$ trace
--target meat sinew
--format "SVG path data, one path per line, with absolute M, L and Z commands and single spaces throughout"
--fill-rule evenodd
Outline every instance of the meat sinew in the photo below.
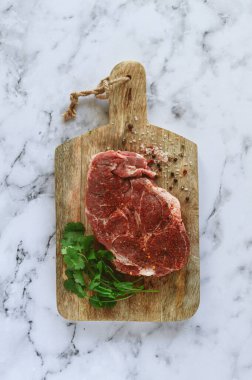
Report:
M 157 186 L 154 181 L 156 173 L 149 168 L 144 157 L 134 152 L 116 151 L 109 151 L 96 154 L 91 161 L 88 173 L 88 180 L 86 196 L 86 213 L 94 234 L 99 242 L 103 244 L 108 250 L 112 251 L 115 257 L 114 263 L 117 270 L 131 275 L 154 276 L 159 277 L 180 269 L 187 263 L 190 247 L 188 236 L 181 218 L 180 204 L 178 200 L 164 189 Z

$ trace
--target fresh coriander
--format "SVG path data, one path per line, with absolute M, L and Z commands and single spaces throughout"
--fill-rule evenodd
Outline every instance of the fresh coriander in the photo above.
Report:
M 103 249 L 95 249 L 95 238 L 91 235 L 84 235 L 85 230 L 83 224 L 79 223 L 68 223 L 65 227 L 61 244 L 61 251 L 66 268 L 65 273 L 68 279 L 64 281 L 64 288 L 82 298 L 88 298 L 91 305 L 96 308 L 114 307 L 118 301 L 127 299 L 140 292 L 153 293 L 158 290 L 146 290 L 143 285 L 134 285 L 142 279 L 140 278 L 132 282 L 123 280 L 123 275 L 116 272 L 112 266 L 113 255 L 110 251 Z

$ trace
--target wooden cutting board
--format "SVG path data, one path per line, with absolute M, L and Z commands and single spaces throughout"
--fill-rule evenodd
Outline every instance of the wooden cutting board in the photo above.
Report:
M 111 80 L 124 76 L 130 76 L 131 80 L 123 84 L 115 86 L 109 97 L 109 124 L 102 126 L 62 144 L 56 149 L 55 161 L 57 252 L 56 258 L 57 278 L 57 305 L 59 313 L 66 319 L 88 321 L 103 320 L 146 321 L 175 321 L 190 318 L 198 308 L 200 296 L 199 252 L 198 203 L 198 182 L 197 149 L 196 144 L 174 133 L 149 124 L 147 118 L 146 95 L 146 75 L 143 66 L 136 62 L 129 61 L 118 64 L 113 70 L 110 76 Z M 63 288 L 64 268 L 62 257 L 60 253 L 60 240 L 65 224 L 71 221 L 80 221 L 85 225 L 88 235 L 92 233 L 85 215 L 85 196 L 87 171 L 92 156 L 97 153 L 108 149 L 119 150 L 127 150 L 141 153 L 142 149 L 149 146 L 161 148 L 169 157 L 169 162 L 161 164 L 161 170 L 157 181 L 158 185 L 168 190 L 180 200 L 183 220 L 190 238 L 191 248 L 190 258 L 186 268 L 159 279 L 145 278 L 145 287 L 159 289 L 159 293 L 151 294 L 139 294 L 127 300 L 118 303 L 114 308 L 97 310 L 90 306 L 86 300 L 80 299 Z

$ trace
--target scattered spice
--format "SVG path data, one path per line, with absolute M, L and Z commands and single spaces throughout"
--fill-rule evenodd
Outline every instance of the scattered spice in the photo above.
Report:
M 134 128 L 133 124 L 129 123 L 127 126 L 129 131 L 132 132 L 133 128 Z
M 142 153 L 147 154 L 145 155 L 150 155 L 154 158 L 155 158 L 160 162 L 167 163 L 168 161 L 168 152 L 162 150 L 162 146 L 153 146 L 154 144 L 147 147 L 145 147 L 142 143 L 141 148 Z M 151 137 L 152 142 L 153 141 L 155 140 L 154 137 Z
M 188 195 L 185 199 L 187 203 L 188 202 L 189 202 L 190 199 Z
M 143 142 L 140 146 L 140 150 L 143 154 L 144 152 L 144 146 Z
M 173 179 L 173 183 L 176 184 L 178 183 L 178 178 L 182 178 L 188 174 L 188 170 L 185 168 L 181 170 L 180 167 L 181 163 L 184 166 L 188 166 L 188 160 L 185 164 L 184 162 L 178 163 L 180 157 L 185 157 L 185 145 L 181 143 L 181 150 L 178 154 L 174 149 L 168 153 L 168 152 L 163 150 L 162 145 L 154 142 L 153 141 L 152 145 L 147 146 L 147 147 L 143 144 L 140 145 L 141 152 L 148 157 L 149 156 L 148 164 L 150 165 L 155 164 L 159 172 L 162 172 L 161 163 L 165 164 L 165 168 L 171 167 L 174 170 L 167 175 L 169 172 L 169 170 L 166 170 L 164 176 L 166 179 L 169 175 Z M 188 188 L 184 188 L 184 185 L 179 188 L 182 190 L 188 191 Z M 153 133 L 151 133 L 151 140 L 154 141 Z M 170 144 L 174 143 L 170 139 Z M 172 186 L 168 189 L 171 190 Z M 172 163 L 175 163 L 174 167 Z M 166 185 L 169 185 L 168 181 Z M 167 138 L 166 136 L 163 138 Z M 148 135 L 148 130 L 147 133 Z M 191 160 L 190 163 L 191 165 Z
M 172 186 L 169 186 L 169 187 L 170 192 L 173 188 Z

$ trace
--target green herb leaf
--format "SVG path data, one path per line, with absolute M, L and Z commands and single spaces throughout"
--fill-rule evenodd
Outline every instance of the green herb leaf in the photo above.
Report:
M 74 288 L 75 290 L 75 281 L 73 279 L 69 279 L 64 281 L 64 285 L 65 289 L 69 291 L 73 291 Z
M 84 261 L 82 257 L 78 255 L 73 252 L 64 255 L 64 261 L 67 267 L 67 269 L 74 270 L 84 269 L 85 265 Z
M 68 279 L 72 279 L 73 277 L 73 271 L 68 269 L 64 271 L 66 272 L 65 273 L 68 278 Z
M 86 297 L 87 294 L 80 284 L 76 283 L 75 284 L 75 289 L 74 293 L 79 297 L 82 298 Z
M 71 291 L 71 292 L 76 294 L 78 297 L 83 298 L 86 296 L 86 293 L 82 287 L 82 286 L 77 283 L 72 279 L 69 279 L 64 281 L 64 286 L 66 290 Z
M 81 233 L 84 234 L 84 227 L 82 223 L 78 222 L 71 222 L 67 224 L 64 229 L 64 233 L 71 231 L 76 231 Z
M 94 249 L 91 249 L 87 256 L 88 260 L 96 260 L 96 253 Z
M 104 300 L 102 301 L 103 307 L 110 308 L 115 306 L 117 302 L 116 300 Z
M 89 302 L 93 307 L 97 308 L 101 308 L 103 307 L 103 303 L 102 302 L 97 295 L 94 295 L 89 298 Z
M 64 255 L 70 254 L 74 254 L 79 253 L 79 251 L 76 247 L 72 246 L 66 246 L 62 248 L 61 253 Z
M 85 252 L 89 252 L 92 246 L 94 241 L 94 237 L 91 235 L 89 236 L 84 236 L 83 247 L 83 248 Z
M 114 257 L 113 255 L 110 251 L 104 250 L 99 250 L 98 249 L 97 254 L 100 258 L 103 258 L 111 261 Z
M 79 285 L 85 286 L 85 282 L 83 276 L 82 271 L 78 270 L 80 271 L 74 271 L 73 273 L 73 277 L 76 283 L 81 284 Z

